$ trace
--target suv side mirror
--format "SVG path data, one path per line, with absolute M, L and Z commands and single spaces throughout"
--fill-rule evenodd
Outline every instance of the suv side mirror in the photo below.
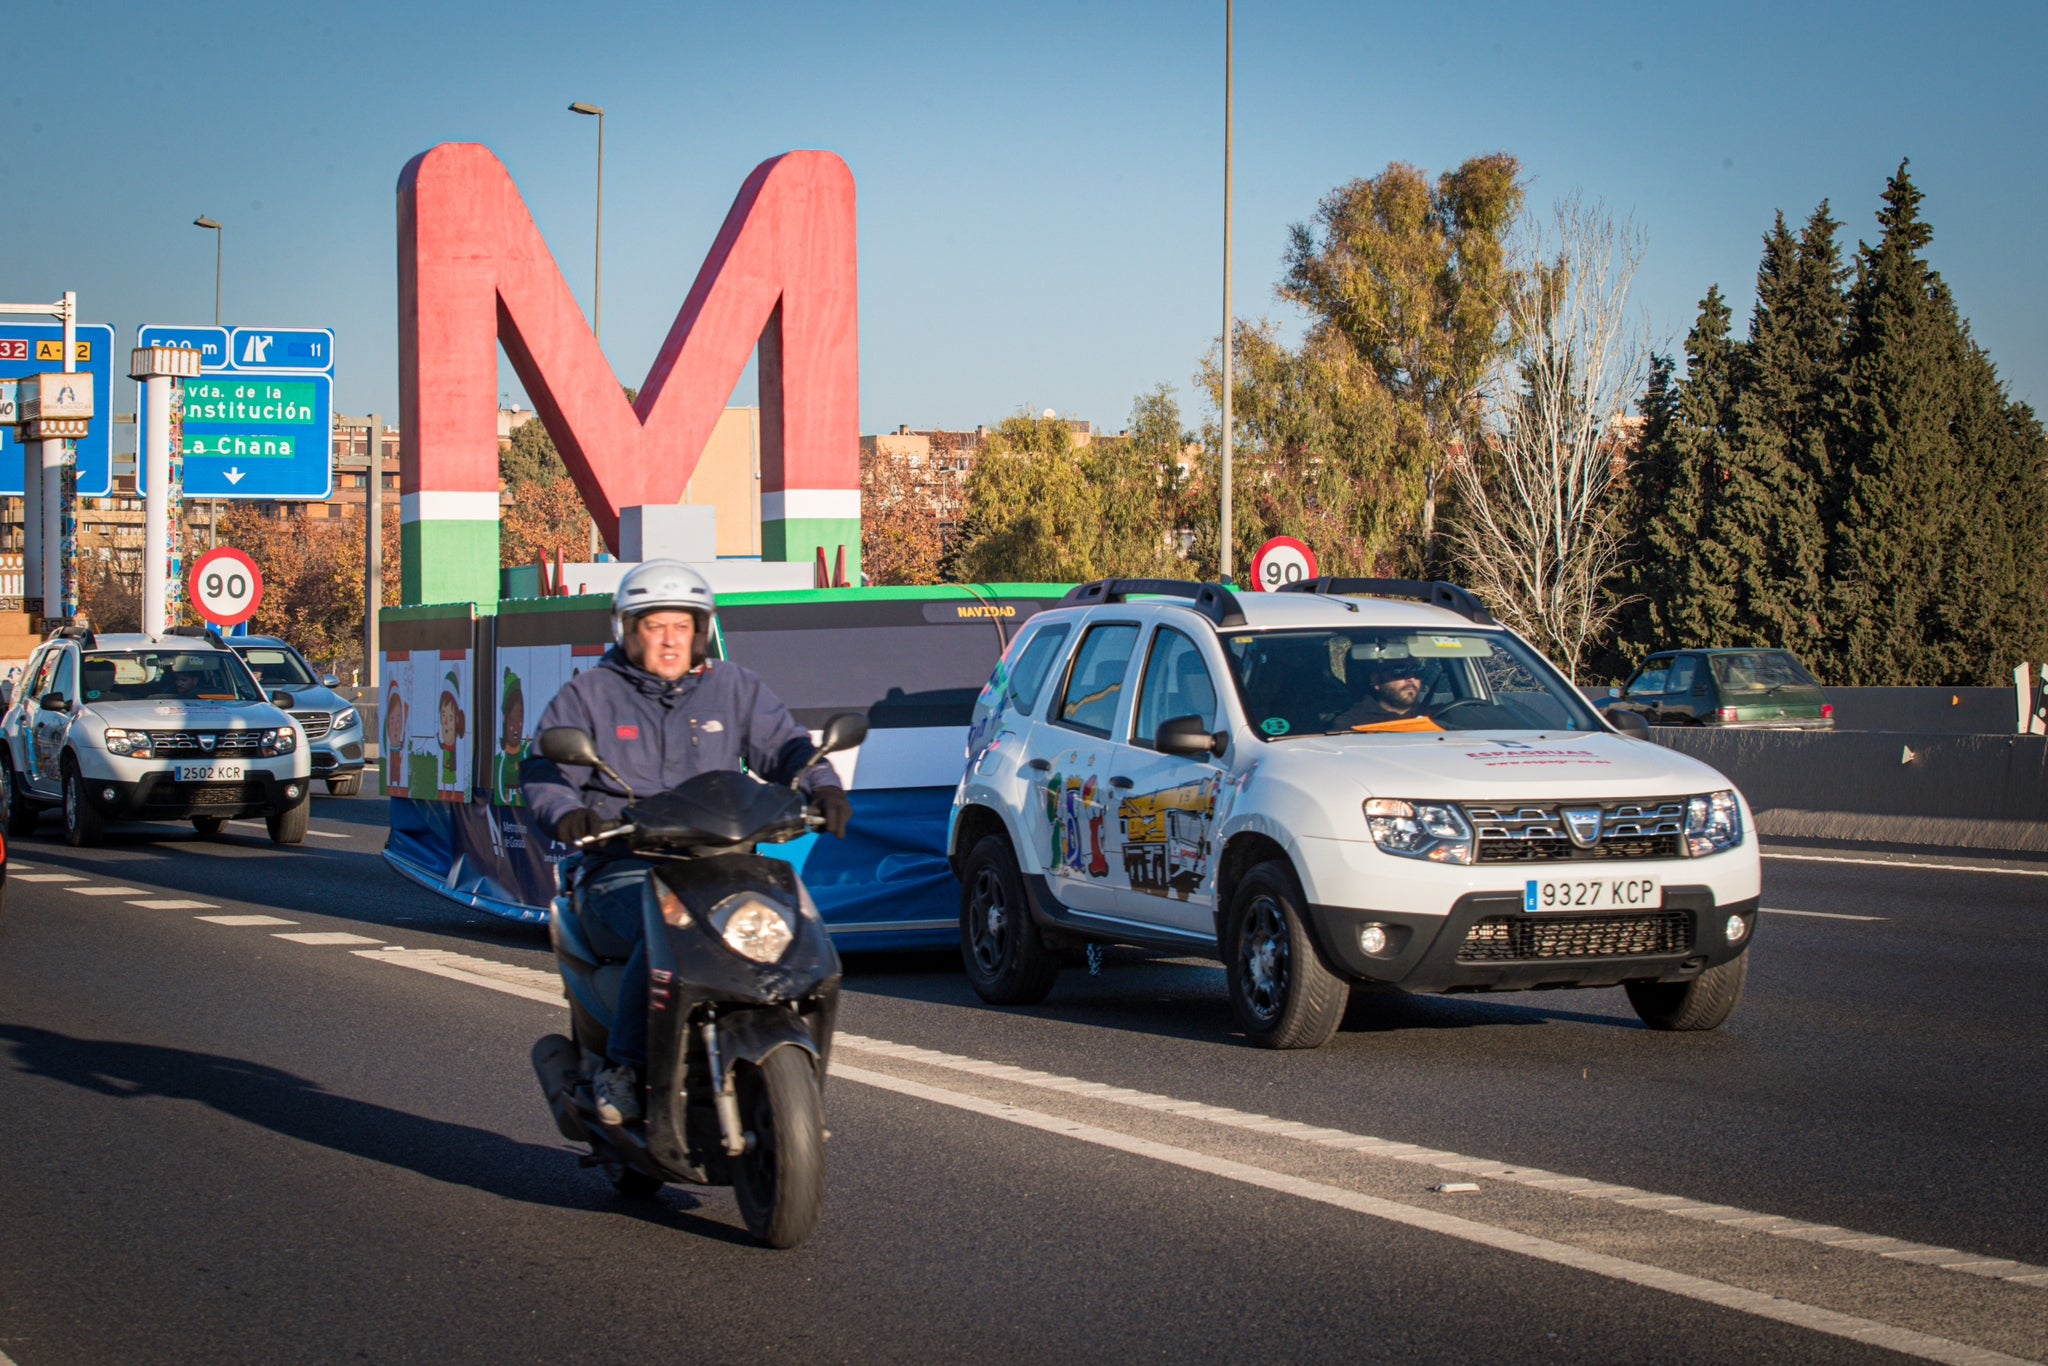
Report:
M 1159 752 L 1179 757 L 1198 758 L 1223 755 L 1228 745 L 1228 733 L 1224 731 L 1210 733 L 1204 719 L 1194 714 L 1170 719 L 1161 723 L 1155 732 L 1154 745 Z
M 273 705 L 288 709 L 296 705 L 296 699 L 291 693 L 281 690 L 270 694 L 270 700 Z
M 322 686 L 330 689 L 334 689 L 340 687 L 340 681 L 337 675 L 330 673 L 319 676 Z
M 69 704 L 65 696 L 57 691 L 44 694 L 39 700 L 39 706 L 45 710 L 62 713 L 68 710 Z
M 1640 712 L 1628 709 L 1609 709 L 1603 714 L 1609 723 L 1616 731 L 1638 738 L 1649 739 L 1649 725 Z

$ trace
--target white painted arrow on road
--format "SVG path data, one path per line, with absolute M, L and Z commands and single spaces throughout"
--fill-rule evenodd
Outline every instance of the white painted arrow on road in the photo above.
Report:
M 244 477 L 244 472 L 240 471 L 238 467 L 231 467 L 225 474 L 225 478 L 229 481 L 231 485 L 238 484 L 240 480 Z

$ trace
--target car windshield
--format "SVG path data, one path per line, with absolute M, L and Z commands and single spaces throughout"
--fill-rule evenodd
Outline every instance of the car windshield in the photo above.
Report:
M 1732 692 L 1769 691 L 1784 688 L 1810 688 L 1820 686 L 1793 655 L 1783 651 L 1750 651 L 1709 656 L 1714 676 L 1723 689 Z
M 1269 741 L 1308 734 L 1435 732 L 1451 730 L 1601 730 L 1601 724 L 1575 688 L 1517 638 L 1502 632 L 1362 629 L 1263 632 L 1225 637 L 1226 650 L 1251 726 Z
M 315 685 L 317 681 L 294 650 L 278 647 L 251 646 L 236 650 L 266 688 L 273 688 Z
M 265 699 L 235 654 L 217 651 L 144 650 L 89 652 L 83 656 L 81 675 L 83 697 L 87 703 L 113 701 L 261 701 Z

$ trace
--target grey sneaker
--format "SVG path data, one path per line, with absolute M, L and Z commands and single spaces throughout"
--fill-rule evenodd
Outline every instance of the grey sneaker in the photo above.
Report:
M 597 1113 L 604 1123 L 615 1126 L 638 1123 L 642 1117 L 636 1072 L 632 1068 L 621 1066 L 600 1071 L 594 1080 L 593 1091 Z

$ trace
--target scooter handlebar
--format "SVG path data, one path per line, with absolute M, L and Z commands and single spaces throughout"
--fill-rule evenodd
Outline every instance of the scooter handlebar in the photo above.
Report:
M 631 824 L 622 824 L 613 828 L 584 837 L 574 842 L 572 849 L 581 850 L 610 839 L 634 833 L 636 827 Z

